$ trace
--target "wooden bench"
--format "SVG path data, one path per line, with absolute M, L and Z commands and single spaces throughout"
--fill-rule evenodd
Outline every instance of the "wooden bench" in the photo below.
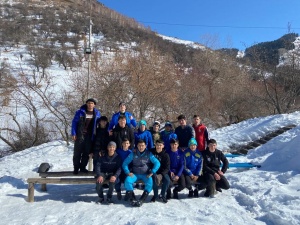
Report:
M 41 191 L 47 191 L 47 184 L 96 184 L 96 173 L 94 172 L 83 173 L 75 174 L 74 175 L 72 171 L 62 171 L 58 172 L 41 172 L 39 173 L 39 177 L 33 178 L 29 178 L 27 179 L 28 187 L 28 202 L 34 202 L 34 192 L 35 184 L 41 184 Z M 143 181 L 139 180 L 135 183 L 139 184 L 143 184 Z M 104 183 L 104 184 L 108 184 L 108 183 L 107 179 Z M 177 182 L 173 182 L 173 184 L 177 185 Z M 197 184 L 199 183 L 195 183 L 193 184 Z
M 97 175 L 93 172 L 75 174 L 74 175 L 72 171 L 64 171 L 60 172 L 43 172 L 39 173 L 40 177 L 34 178 L 29 178 L 27 179 L 28 185 L 28 202 L 34 202 L 34 185 L 37 184 L 41 184 L 41 190 L 43 191 L 47 191 L 47 184 L 96 184 L 96 180 L 95 175 Z

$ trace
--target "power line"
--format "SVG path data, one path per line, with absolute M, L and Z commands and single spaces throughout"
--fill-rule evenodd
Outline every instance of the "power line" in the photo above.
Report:
M 157 22 L 139 21 L 138 22 L 146 24 L 156 24 L 161 25 L 178 26 L 184 26 L 189 27 L 187 26 L 194 27 L 204 27 L 221 28 L 228 28 L 245 29 L 288 29 L 288 27 L 278 27 L 260 26 L 240 26 L 222 25 L 214 25 L 196 24 L 187 24 L 173 23 Z M 291 29 L 296 29 L 296 30 L 300 29 L 300 28 L 296 27 L 291 27 Z

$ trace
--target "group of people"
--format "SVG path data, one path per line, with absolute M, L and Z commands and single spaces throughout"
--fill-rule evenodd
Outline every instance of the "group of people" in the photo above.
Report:
M 188 197 L 198 197 L 200 190 L 206 189 L 204 197 L 213 197 L 216 191 L 220 192 L 224 189 L 229 189 L 230 185 L 224 175 L 228 167 L 228 161 L 222 152 L 218 150 L 216 140 L 210 139 L 206 126 L 202 124 L 200 116 L 194 115 L 192 125 L 188 125 L 184 115 L 178 115 L 178 121 L 179 125 L 174 131 L 172 122 L 165 122 L 163 131 L 159 121 L 154 122 L 151 129 L 147 130 L 147 123 L 144 119 L 137 123 L 132 114 L 126 110 L 126 105 L 123 101 L 119 105 L 119 111 L 112 116 L 110 121 L 95 108 L 97 101 L 91 97 L 76 112 L 72 122 L 72 137 L 74 141 L 74 153 L 73 158 L 74 174 L 87 173 L 86 167 L 88 163 L 89 157 L 93 157 L 94 170 L 96 174 L 96 188 L 100 203 L 112 203 L 113 190 L 116 190 L 118 200 L 122 200 L 121 188 L 122 182 L 126 191 L 124 199 L 130 201 L 133 206 L 141 206 L 153 189 L 152 203 L 158 200 L 167 203 L 170 198 L 179 199 L 178 193 L 186 188 L 189 190 Z M 134 192 L 134 184 L 139 181 L 143 181 L 144 190 L 140 198 L 136 199 Z M 108 190 L 106 200 L 104 196 L 103 191 L 104 184 L 108 184 Z M 160 194 L 158 186 L 161 186 Z

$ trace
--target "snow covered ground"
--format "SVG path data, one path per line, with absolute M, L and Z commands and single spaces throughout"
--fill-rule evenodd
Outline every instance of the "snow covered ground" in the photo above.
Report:
M 41 192 L 38 184 L 35 189 L 35 203 L 26 203 L 27 193 L 27 177 L 38 177 L 37 170 L 41 162 L 50 162 L 52 171 L 72 170 L 72 146 L 67 147 L 64 142 L 56 141 L 34 147 L 0 159 L 0 192 L 1 214 L 0 224 L 84 224 L 172 224 L 231 224 L 235 225 L 248 224 L 300 224 L 300 150 L 299 146 L 300 140 L 300 111 L 290 114 L 276 115 L 263 118 L 254 118 L 241 123 L 219 129 L 211 132 L 211 137 L 217 139 L 220 149 L 228 150 L 229 146 L 234 143 L 244 143 L 251 140 L 255 140 L 267 133 L 287 125 L 294 124 L 298 126 L 276 137 L 265 144 L 253 150 L 246 156 L 230 159 L 231 162 L 251 162 L 262 165 L 262 168 L 244 169 L 236 169 L 230 168 L 226 174 L 231 185 L 231 189 L 217 194 L 215 198 L 206 198 L 202 197 L 190 199 L 187 198 L 187 190 L 181 191 L 179 200 L 170 200 L 166 205 L 160 202 L 152 203 L 145 203 L 141 208 L 133 208 L 123 201 L 119 202 L 115 199 L 115 205 L 101 205 L 95 204 L 97 197 L 95 190 L 95 185 L 66 185 L 48 184 L 48 192 Z M 136 195 L 140 195 L 142 191 L 137 190 Z M 151 196 L 146 200 L 150 201 Z

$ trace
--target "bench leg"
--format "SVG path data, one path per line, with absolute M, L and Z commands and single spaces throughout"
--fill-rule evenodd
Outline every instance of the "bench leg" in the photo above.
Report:
M 34 202 L 34 183 L 28 183 L 28 202 Z
M 41 184 L 41 191 L 47 191 L 47 187 L 46 184 Z

